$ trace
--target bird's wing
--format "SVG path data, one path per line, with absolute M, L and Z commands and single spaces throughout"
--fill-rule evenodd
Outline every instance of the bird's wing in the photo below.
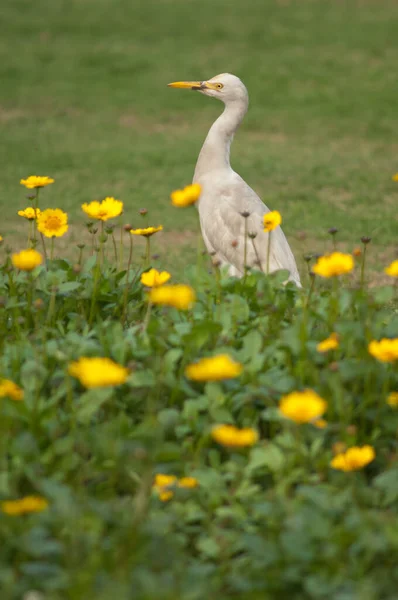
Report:
M 246 243 L 246 265 L 259 268 L 266 273 L 267 266 L 268 244 L 268 234 L 263 231 L 263 216 L 269 209 L 239 175 L 233 172 L 227 177 L 223 176 L 219 181 L 212 181 L 211 202 L 207 200 L 204 206 L 199 205 L 199 209 L 202 228 L 208 241 L 223 261 L 234 265 L 242 275 L 244 268 L 245 242 L 245 227 L 247 226 L 248 237 Z M 288 269 L 291 275 L 291 279 L 300 284 L 300 279 L 295 260 L 283 231 L 278 227 L 272 232 L 269 265 L 270 272 L 281 269 Z M 245 213 L 250 215 L 245 218 Z

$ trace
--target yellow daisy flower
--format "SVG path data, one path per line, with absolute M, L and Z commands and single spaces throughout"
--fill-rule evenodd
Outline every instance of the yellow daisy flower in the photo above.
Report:
M 26 249 L 28 250 L 23 250 L 18 253 L 12 254 L 11 259 L 14 266 L 15 267 L 21 270 L 27 271 L 31 271 L 43 262 L 43 258 L 41 254 L 37 251 L 33 249 Z
M 387 398 L 387 403 L 393 408 L 398 408 L 398 392 L 391 392 Z
M 25 219 L 32 220 L 36 219 L 40 214 L 40 212 L 41 212 L 39 208 L 36 209 L 32 207 L 27 207 L 26 209 L 18 211 L 18 215 L 25 218 Z
M 281 398 L 279 406 L 279 409 L 282 415 L 298 424 L 313 422 L 315 422 L 327 411 L 327 402 L 323 399 L 314 391 L 310 389 L 307 389 L 303 391 L 295 391 Z
M 371 341 L 368 346 L 368 350 L 370 354 L 378 360 L 382 362 L 393 362 L 398 359 L 398 338 L 392 339 L 384 338 L 379 341 L 375 340 Z
M 51 178 L 46 176 L 29 176 L 26 180 L 22 179 L 21 178 L 20 183 L 29 189 L 32 189 L 44 187 L 53 183 L 54 183 L 54 179 Z
M 347 449 L 345 452 L 338 454 L 331 460 L 330 465 L 337 470 L 341 470 L 346 472 L 350 471 L 359 470 L 374 460 L 375 456 L 375 452 L 373 447 L 369 445 L 366 445 L 362 447 L 355 446 Z
M 174 307 L 180 310 L 186 310 L 190 309 L 196 300 L 196 295 L 194 291 L 190 286 L 182 284 L 175 285 L 164 285 L 151 289 L 148 295 L 148 298 L 151 303 L 156 304 Z
M 38 214 L 37 219 L 37 230 L 49 238 L 62 236 L 68 231 L 68 215 L 60 209 L 46 209 Z
M 391 277 L 398 277 L 398 260 L 394 260 L 389 266 L 384 269 L 385 273 Z
M 17 500 L 11 500 L 2 502 L 0 506 L 2 511 L 3 512 L 11 516 L 17 516 L 30 513 L 39 512 L 45 510 L 48 506 L 48 502 L 45 498 L 38 496 L 30 495 Z
M 199 483 L 197 479 L 193 477 L 189 476 L 181 478 L 178 481 L 178 487 L 183 488 L 190 489 L 198 487 Z
M 8 397 L 15 401 L 19 401 L 23 400 L 24 394 L 23 389 L 21 388 L 11 380 L 4 379 L 0 379 L 0 397 Z
M 345 274 L 351 272 L 354 267 L 354 260 L 351 254 L 337 252 L 332 253 L 318 258 L 317 262 L 312 269 L 314 273 L 324 278 L 328 278 Z
M 195 184 L 196 183 L 187 186 L 183 189 L 176 190 L 171 193 L 172 204 L 177 207 L 186 207 L 196 203 L 200 196 L 201 192 L 201 188 L 200 184 Z
M 196 381 L 218 381 L 237 377 L 242 373 L 243 367 L 240 363 L 236 362 L 227 354 L 221 354 L 208 358 L 204 358 L 195 363 L 188 365 L 185 370 L 185 375 L 190 379 Z
M 123 211 L 123 202 L 112 197 L 108 197 L 101 201 L 102 202 L 94 201 L 88 203 L 84 203 L 81 207 L 84 212 L 91 218 L 103 221 L 106 221 L 112 218 L 119 216 Z
M 392 180 L 396 182 L 398 182 L 398 173 L 397 173 L 393 175 Z
M 265 232 L 269 232 L 273 230 L 277 227 L 282 223 L 282 219 L 281 214 L 277 211 L 269 211 L 271 212 L 265 214 L 263 217 L 264 226 L 264 230 Z
M 70 363 L 68 369 L 69 374 L 78 379 L 83 386 L 90 389 L 100 387 L 106 387 L 119 385 L 125 383 L 128 377 L 129 373 L 128 369 L 116 363 L 109 358 L 95 357 L 82 357 L 77 361 Z
M 339 338 L 337 333 L 332 333 L 329 337 L 322 341 L 317 344 L 317 351 L 321 353 L 325 353 L 331 350 L 332 350 L 336 349 L 339 345 Z
M 235 427 L 235 426 L 223 424 L 213 427 L 211 435 L 214 440 L 221 445 L 232 448 L 240 448 L 253 446 L 258 440 L 258 432 L 252 428 L 244 428 L 240 429 Z
M 171 274 L 165 271 L 161 272 L 157 271 L 157 270 L 153 268 L 146 272 L 141 275 L 141 283 L 147 287 L 157 287 L 166 283 L 170 278 Z
M 328 424 L 326 420 L 324 419 L 318 419 L 312 422 L 312 424 L 316 427 L 320 429 L 322 429 L 326 428 Z
M 158 232 L 163 230 L 163 226 L 159 225 L 161 226 L 156 227 L 152 227 L 133 229 L 130 230 L 130 234 L 135 235 L 143 236 L 145 237 L 149 237 Z

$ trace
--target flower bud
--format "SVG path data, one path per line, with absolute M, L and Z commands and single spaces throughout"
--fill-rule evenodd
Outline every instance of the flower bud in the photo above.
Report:
M 127 232 L 131 232 L 129 231 L 133 228 L 132 225 L 128 224 L 125 224 L 123 227 L 124 231 Z
M 238 240 L 234 239 L 233 241 L 232 239 L 231 246 L 235 248 L 238 246 Z
M 82 250 L 83 249 L 85 248 L 85 244 L 83 243 L 79 244 L 77 244 L 77 247 Z
M 148 211 L 146 208 L 142 208 L 139 210 L 139 214 L 142 216 L 143 216 L 147 215 Z
M 356 257 L 360 257 L 362 253 L 362 252 L 361 248 L 357 247 L 355 249 L 354 247 L 352 254 Z
M 337 234 L 338 230 L 336 227 L 332 227 L 328 229 L 328 233 L 333 236 Z
M 251 213 L 247 211 L 242 211 L 244 212 L 240 212 L 240 214 L 244 219 L 245 217 L 245 219 L 249 217 Z
M 255 239 L 257 237 L 257 233 L 253 232 L 249 232 L 248 235 L 249 238 L 251 239 Z
M 79 273 L 81 272 L 81 265 L 77 264 L 76 263 L 73 267 L 73 272 L 78 274 Z
M 40 310 L 44 306 L 44 302 L 41 298 L 37 298 L 33 303 L 33 305 L 36 310 Z
M 361 238 L 361 242 L 365 245 L 366 245 L 371 242 L 371 238 L 367 236 L 362 236 Z

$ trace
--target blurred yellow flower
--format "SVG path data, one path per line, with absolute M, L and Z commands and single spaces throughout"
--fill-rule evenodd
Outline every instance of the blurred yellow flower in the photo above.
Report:
M 41 212 L 39 208 L 36 209 L 32 207 L 27 207 L 26 209 L 18 211 L 18 215 L 25 218 L 25 219 L 32 220 L 36 219 L 40 214 L 40 212 Z
M 8 397 L 15 401 L 19 401 L 23 400 L 24 394 L 23 390 L 16 384 L 13 381 L 5 379 L 0 379 L 0 397 Z
M 273 230 L 282 223 L 282 219 L 281 214 L 277 211 L 272 211 L 268 213 L 267 213 L 263 216 L 264 228 L 264 232 L 268 232 Z
M 339 252 L 334 252 L 331 254 L 318 258 L 317 263 L 313 266 L 312 271 L 316 274 L 322 277 L 328 278 L 345 274 L 351 272 L 354 267 L 354 261 L 352 256 L 353 255 Z
M 54 179 L 51 178 L 46 176 L 29 176 L 26 180 L 22 179 L 21 178 L 20 183 L 29 189 L 32 189 L 44 187 L 53 183 L 54 183 Z
M 283 416 L 299 424 L 317 421 L 325 412 L 327 409 L 327 402 L 323 399 L 314 391 L 310 389 L 308 389 L 301 391 L 295 391 L 281 398 L 279 406 L 279 409 Z
M 28 250 L 23 250 L 18 253 L 12 254 L 11 259 L 14 266 L 15 267 L 21 270 L 27 271 L 31 271 L 43 262 L 43 258 L 41 254 L 37 251 L 33 249 L 26 249 Z
M 341 470 L 346 472 L 350 471 L 359 470 L 374 460 L 375 456 L 375 452 L 373 447 L 369 445 L 366 445 L 362 447 L 355 446 L 347 449 L 345 452 L 338 454 L 331 460 L 330 465 L 337 470 Z
M 89 203 L 85 203 L 81 205 L 82 210 L 91 218 L 103 221 L 106 221 L 112 218 L 119 216 L 123 211 L 123 202 L 112 197 L 107 197 L 100 202 L 95 200 Z
M 328 423 L 327 422 L 325 419 L 318 419 L 312 422 L 312 424 L 316 427 L 320 429 L 322 429 L 326 428 Z
M 240 448 L 252 446 L 258 441 L 258 432 L 252 428 L 244 428 L 240 429 L 230 425 L 223 424 L 213 427 L 211 434 L 214 440 L 221 445 L 232 448 Z
M 0 234 L 0 242 L 4 241 L 3 240 L 3 238 Z
M 392 277 L 398 277 L 398 260 L 394 260 L 388 267 L 387 266 L 384 270 L 386 274 Z
M 162 285 L 166 283 L 170 278 L 171 274 L 165 271 L 161 272 L 157 271 L 157 270 L 153 268 L 146 272 L 141 275 L 141 283 L 147 287 L 157 287 Z
M 390 406 L 394 408 L 398 408 L 398 392 L 391 392 L 387 398 L 387 402 Z
M 196 300 L 196 295 L 194 291 L 190 286 L 183 284 L 177 284 L 175 285 L 164 285 L 151 289 L 148 295 L 149 301 L 154 304 L 170 306 L 182 310 L 186 310 L 190 309 Z
M 352 252 L 353 256 L 358 257 L 360 257 L 362 254 L 362 249 L 359 247 L 355 247 Z
M 116 363 L 109 358 L 95 357 L 82 357 L 77 361 L 70 363 L 68 369 L 69 374 L 77 378 L 84 387 L 91 389 L 91 388 L 115 386 L 125 383 L 128 377 L 129 373 L 128 369 Z
M 378 360 L 382 362 L 393 362 L 398 359 L 398 338 L 390 339 L 384 338 L 379 341 L 375 340 L 371 341 L 368 346 L 368 350 L 370 354 Z
M 322 341 L 317 344 L 317 351 L 321 353 L 325 353 L 331 350 L 332 350 L 336 349 L 339 345 L 339 339 L 338 334 L 333 332 L 329 337 Z
M 68 231 L 68 215 L 60 209 L 46 209 L 38 214 L 37 219 L 37 228 L 39 232 L 50 238 L 63 236 Z
M 201 188 L 200 184 L 195 184 L 195 183 L 187 186 L 183 189 L 176 190 L 171 193 L 172 204 L 177 207 L 186 207 L 191 205 L 195 203 L 200 198 Z
M 31 495 L 22 498 L 18 500 L 12 500 L 1 502 L 1 511 L 11 516 L 17 516 L 30 513 L 36 512 L 40 512 L 44 510 L 48 507 L 48 502 L 45 498 L 38 496 Z
M 394 174 L 392 178 L 394 180 L 392 181 L 398 182 L 398 173 L 397 173 L 395 174 Z
M 185 375 L 190 379 L 196 381 L 218 381 L 237 377 L 242 373 L 243 367 L 241 364 L 235 361 L 228 354 L 221 354 L 208 358 L 204 358 L 195 363 L 188 365 L 185 370 Z
M 178 487 L 183 488 L 191 489 L 197 487 L 198 487 L 199 483 L 197 479 L 193 477 L 189 476 L 181 478 L 178 481 Z
M 387 404 L 388 404 L 393 408 L 398 408 L 398 392 L 390 392 L 392 393 L 387 396 Z
M 163 230 L 163 226 L 159 225 L 161 226 L 155 227 L 151 227 L 135 229 L 130 230 L 130 233 L 134 235 L 144 236 L 145 237 L 149 237 L 158 232 Z
M 171 488 L 175 486 L 177 482 L 177 477 L 173 475 L 156 474 L 153 486 L 152 485 L 153 490 L 157 493 L 161 501 L 165 502 L 171 499 L 175 495 Z

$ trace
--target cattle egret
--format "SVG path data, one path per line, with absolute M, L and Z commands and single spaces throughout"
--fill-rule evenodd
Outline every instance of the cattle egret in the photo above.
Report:
M 230 166 L 230 147 L 235 133 L 248 109 L 248 93 L 246 87 L 239 78 L 231 74 L 224 73 L 206 81 L 187 81 L 170 83 L 169 87 L 195 90 L 207 96 L 219 99 L 225 104 L 225 109 L 211 127 L 199 155 L 192 182 L 200 184 L 202 190 L 198 206 L 202 235 L 208 251 L 221 265 L 228 265 L 230 275 L 240 277 L 244 275 L 245 266 L 260 269 L 266 273 L 286 268 L 290 273 L 290 279 L 300 286 L 300 279 L 294 257 L 280 225 L 270 233 L 264 231 L 263 216 L 271 210 L 265 205 L 254 191 Z M 269 244 L 269 235 L 273 236 Z M 268 246 L 270 250 L 268 259 Z

